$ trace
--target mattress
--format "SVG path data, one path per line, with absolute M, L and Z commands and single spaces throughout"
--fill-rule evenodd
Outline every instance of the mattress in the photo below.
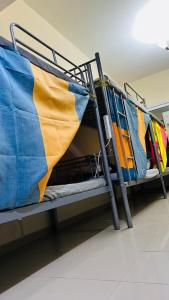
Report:
M 85 181 L 78 183 L 69 184 L 63 185 L 47 186 L 44 196 L 44 201 L 54 200 L 58 198 L 62 198 L 63 197 L 72 195 L 95 189 L 106 186 L 106 182 L 104 178 L 99 178 L 97 179 L 93 179 L 86 181 Z
M 145 179 L 146 178 L 151 178 L 157 176 L 159 174 L 159 170 L 156 168 L 152 169 L 147 170 L 146 175 Z

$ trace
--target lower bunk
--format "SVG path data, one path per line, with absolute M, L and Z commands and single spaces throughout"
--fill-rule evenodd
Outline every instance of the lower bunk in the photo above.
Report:
M 106 184 L 105 178 L 96 178 L 98 179 L 93 179 L 78 183 L 64 185 L 48 186 L 46 189 L 44 196 L 44 201 L 40 203 L 29 205 L 22 207 L 10 210 L 0 212 L 0 224 L 1 224 L 17 220 L 36 214 L 47 211 L 66 205 L 70 204 L 103 194 L 109 192 L 109 188 Z
M 147 170 L 147 172 L 145 178 L 139 179 L 136 181 L 126 182 L 126 187 L 130 187 L 145 183 L 156 180 L 156 179 L 160 179 L 162 175 L 164 177 L 168 175 L 169 175 L 169 167 L 167 167 L 163 173 L 161 174 L 163 175 L 160 174 L 158 169 L 154 168 L 156 169 L 151 169 Z

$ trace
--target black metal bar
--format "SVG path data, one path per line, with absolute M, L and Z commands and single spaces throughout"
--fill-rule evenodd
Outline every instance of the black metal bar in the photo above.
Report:
M 14 27 L 16 27 L 22 31 L 27 34 L 41 44 L 45 47 L 52 51 L 52 52 L 54 51 L 58 56 L 62 58 L 70 64 L 79 69 L 80 71 L 80 68 L 75 64 L 61 54 L 51 47 L 37 37 L 27 30 L 18 24 L 16 23 L 11 23 L 10 25 L 10 29 L 11 35 L 15 50 L 17 50 L 16 40 L 14 32 Z
M 75 75 L 75 73 L 76 68 L 75 68 L 73 69 L 70 71 L 70 70 L 65 72 L 65 74 L 71 72 L 75 72 L 74 73 Z M 76 73 L 76 75 L 78 75 L 82 73 L 83 71 L 83 73 L 87 72 L 84 70 L 81 72 Z M 73 75 L 72 74 L 72 76 L 73 76 Z
M 43 58 L 51 63 L 55 64 L 58 67 L 64 71 L 64 72 L 70 74 L 68 75 L 72 75 L 72 73 L 68 70 L 67 70 L 58 64 L 56 60 L 56 55 L 63 59 L 63 60 L 67 62 L 71 65 L 74 66 L 75 69 L 78 69 L 81 75 L 81 78 L 83 78 L 82 72 L 79 66 L 78 66 L 51 47 L 37 37 L 21 26 L 19 24 L 15 23 L 11 23 L 10 25 L 10 29 L 11 37 L 14 47 L 15 50 L 18 51 L 17 44 L 17 42 Z M 53 56 L 54 61 L 52 61 L 45 56 L 40 53 L 24 43 L 15 37 L 14 28 L 15 27 L 22 31 L 26 34 L 30 36 L 31 38 L 35 40 L 42 45 L 51 51 Z M 83 84 L 84 83 L 86 82 L 82 79 L 78 78 L 78 80 L 82 80 Z M 72 76 L 75 78 L 76 78 L 76 76 Z
M 151 120 L 149 125 L 150 133 L 150 134 L 153 146 L 154 151 L 157 164 L 158 169 L 159 171 L 161 183 L 162 188 L 165 200 L 167 198 L 167 194 L 164 181 L 163 175 L 161 167 L 159 158 L 157 150 L 156 143 L 154 135 L 154 133 L 152 125 L 152 121 Z
M 61 69 L 61 70 L 65 72 L 66 70 L 65 68 L 59 65 L 55 62 L 45 56 L 37 51 L 31 47 L 27 45 L 23 42 L 17 39 L 16 40 L 16 41 L 26 48 L 30 50 L 31 51 L 44 59 L 54 65 Z M 76 79 L 81 81 L 84 84 L 86 84 L 85 81 L 81 80 L 80 78 L 68 71 L 66 72 L 72 77 L 76 78 Z
M 142 102 L 146 107 L 146 103 L 144 98 L 136 91 L 135 90 L 132 86 L 131 88 L 131 84 L 130 86 L 126 81 L 124 84 L 124 87 L 126 94 L 130 94 L 127 89 L 127 87 L 135 93 L 137 100 L 138 102 L 138 96 L 141 100 Z
M 79 193 L 59 198 L 49 201 L 45 201 L 40 203 L 29 205 L 15 209 L 0 212 L 0 224 L 6 223 L 12 221 L 24 218 L 28 216 L 34 215 L 45 211 L 49 211 L 49 210 L 67 205 L 77 202 L 82 201 L 88 198 L 94 197 L 98 195 L 108 193 L 109 191 L 109 187 L 105 186 L 100 188 L 99 188 Z
M 56 54 L 54 50 L 52 51 L 54 62 L 57 64 Z
M 127 95 L 131 95 L 130 94 L 127 90 L 127 86 L 136 94 L 136 98 L 137 96 L 139 97 L 143 100 L 145 101 L 139 104 L 144 104 L 145 108 L 144 107 L 139 105 L 136 103 L 131 99 L 130 99 L 134 105 L 140 108 L 143 112 L 147 113 L 160 124 L 164 126 L 164 123 L 159 119 L 154 114 L 150 112 L 146 109 L 146 105 L 145 98 L 144 98 L 137 93 L 127 82 L 125 83 L 124 84 L 124 88 Z M 138 98 L 137 99 L 138 101 Z
M 88 61 L 82 64 L 78 65 L 79 69 L 80 68 L 87 65 L 92 63 L 95 62 L 95 58 L 93 59 Z M 73 71 L 75 68 L 73 68 L 69 70 L 69 72 Z
M 57 208 L 56 209 L 52 209 L 48 211 L 49 218 L 51 225 L 52 230 L 53 232 L 57 232 L 59 228 L 58 223 L 58 221 Z
M 124 207 L 127 223 L 129 228 L 133 227 L 132 222 L 131 214 L 128 200 L 126 188 L 124 181 L 124 180 L 121 167 L 120 165 L 119 158 L 116 145 L 114 132 L 112 126 L 110 126 L 111 128 L 112 140 L 111 138 L 112 147 L 114 151 L 115 161 L 117 167 L 117 171 L 119 179 L 119 183 L 121 188 L 122 195 Z M 106 87 L 102 85 L 101 87 L 103 96 L 103 100 L 105 105 L 107 116 L 108 114 L 110 124 L 112 123 L 111 120 L 111 116 L 108 98 L 107 94 Z M 104 75 L 102 69 L 99 53 L 94 54 L 96 58 L 96 62 L 100 79 L 102 80 L 100 81 L 104 81 Z
M 109 192 L 112 209 L 113 218 L 114 224 L 115 229 L 118 230 L 120 229 L 120 223 L 117 208 L 114 193 L 112 184 L 111 177 L 109 170 L 109 166 L 107 158 L 102 129 L 99 111 L 97 101 L 94 84 L 91 68 L 91 65 L 89 64 L 88 63 L 87 67 L 90 84 L 91 91 L 95 100 L 95 105 L 94 105 L 96 117 L 97 124 L 99 137 L 100 144 L 102 155 L 104 167 L 104 171 L 107 184 L 109 188 Z

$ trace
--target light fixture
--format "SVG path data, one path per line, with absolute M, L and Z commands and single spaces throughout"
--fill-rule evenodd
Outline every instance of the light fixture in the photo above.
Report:
M 135 19 L 133 30 L 133 34 L 136 39 L 142 42 L 147 43 L 152 43 L 157 44 L 161 47 L 165 49 L 168 48 L 169 34 L 169 0 L 149 0 L 147 4 L 140 10 Z

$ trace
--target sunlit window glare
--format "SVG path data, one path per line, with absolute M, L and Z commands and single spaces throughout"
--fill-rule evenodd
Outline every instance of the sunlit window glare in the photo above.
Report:
M 133 34 L 136 39 L 142 42 L 147 43 L 155 43 L 159 45 L 160 47 L 165 48 L 167 47 L 167 41 L 169 41 L 169 0 L 151 0 L 140 10 L 135 19 L 133 30 Z

